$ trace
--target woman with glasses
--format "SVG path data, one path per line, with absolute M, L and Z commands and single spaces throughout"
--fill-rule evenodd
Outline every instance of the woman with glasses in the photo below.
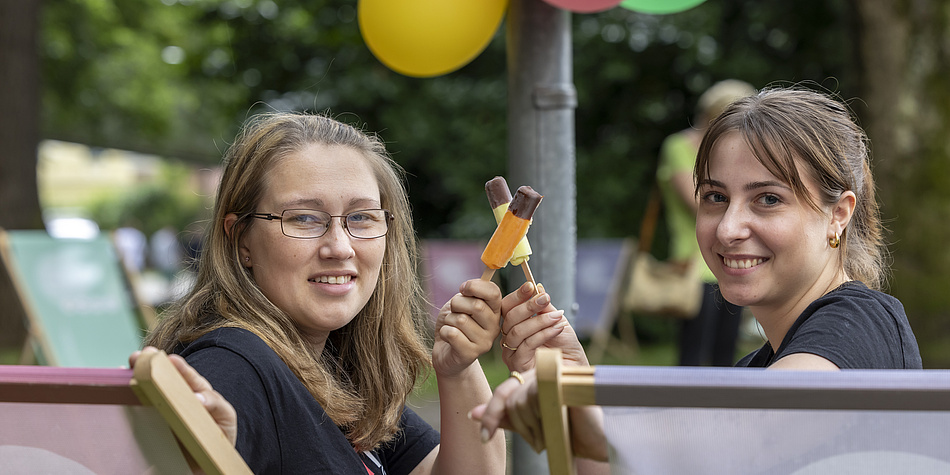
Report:
M 169 311 L 147 340 L 147 344 L 184 357 L 237 411 L 236 447 L 255 473 L 365 473 L 376 474 L 505 472 L 505 442 L 502 434 L 481 445 L 478 429 L 466 416 L 469 409 L 490 399 L 492 393 L 476 358 L 490 349 L 499 331 L 501 293 L 493 283 L 474 280 L 466 282 L 438 314 L 431 356 L 424 343 L 426 311 L 415 269 L 417 256 L 410 211 L 399 166 L 388 157 L 381 140 L 327 117 L 292 113 L 274 113 L 253 118 L 228 150 L 213 217 L 200 260 L 195 287 Z M 406 406 L 406 399 L 431 362 L 437 378 L 441 411 L 439 433 Z

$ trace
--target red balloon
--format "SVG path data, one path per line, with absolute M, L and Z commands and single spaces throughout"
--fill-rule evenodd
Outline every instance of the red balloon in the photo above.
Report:
M 618 5 L 623 0 L 545 0 L 547 3 L 559 8 L 578 13 L 590 13 L 604 11 L 612 8 Z

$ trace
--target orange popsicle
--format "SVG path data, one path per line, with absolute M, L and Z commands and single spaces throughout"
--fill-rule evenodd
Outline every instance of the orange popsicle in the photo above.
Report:
M 485 183 L 486 193 L 494 216 L 497 224 L 500 224 L 508 208 L 512 198 L 508 185 L 504 177 L 497 176 Z M 527 280 L 537 287 L 528 263 L 532 251 L 526 236 L 524 236 L 517 245 L 509 262 L 513 265 L 521 267 Z
M 511 258 L 517 245 L 526 234 L 533 215 L 543 196 L 528 186 L 519 187 L 502 220 L 499 224 L 480 258 L 488 269 L 482 275 L 482 280 L 489 280 L 496 269 L 504 267 Z

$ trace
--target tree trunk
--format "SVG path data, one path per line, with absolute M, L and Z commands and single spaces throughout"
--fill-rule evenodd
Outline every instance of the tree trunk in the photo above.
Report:
M 891 231 L 890 239 L 893 261 L 890 291 L 903 302 L 920 343 L 925 367 L 950 367 L 950 318 L 950 290 L 947 286 L 950 273 L 950 228 L 950 109 L 950 84 L 946 79 L 950 70 L 950 50 L 948 46 L 950 15 L 943 2 L 912 0 L 853 0 L 859 24 L 859 43 L 864 90 L 861 97 L 867 105 L 863 123 L 870 137 L 875 176 L 877 180 L 885 223 Z
M 39 52 L 38 48 L 40 0 L 0 0 L 0 103 L 5 111 L 0 116 L 0 227 L 11 229 L 36 228 L 42 227 L 36 173 L 40 102 L 39 75 Z M 5 271 L 0 268 L 0 345 L 8 346 L 22 343 L 24 329 L 22 316 Z

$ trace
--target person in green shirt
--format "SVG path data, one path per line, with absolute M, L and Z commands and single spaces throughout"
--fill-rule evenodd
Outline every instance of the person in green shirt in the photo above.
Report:
M 693 170 L 700 142 L 708 124 L 736 99 L 754 94 L 754 88 L 746 82 L 728 78 L 715 84 L 702 94 L 698 101 L 695 122 L 691 127 L 673 134 L 666 138 L 660 149 L 660 157 L 657 172 L 657 181 L 661 193 L 671 240 L 670 244 L 669 259 L 686 263 L 691 261 L 702 268 L 702 279 L 704 283 L 702 304 L 696 317 L 682 320 L 679 338 L 679 365 L 684 366 L 732 366 L 735 362 L 735 349 L 741 317 L 741 308 L 726 301 L 719 292 L 715 278 L 702 259 L 695 232 L 696 222 L 697 200 L 693 178 Z

